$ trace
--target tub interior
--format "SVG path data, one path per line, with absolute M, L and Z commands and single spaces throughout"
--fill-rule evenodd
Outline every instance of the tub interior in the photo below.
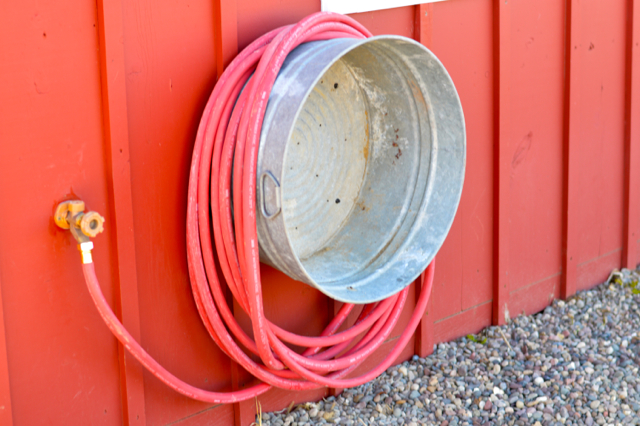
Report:
M 285 151 L 283 167 L 282 201 L 285 229 L 294 252 L 305 270 L 318 285 L 343 287 L 347 282 L 354 283 L 358 275 L 369 275 L 386 265 L 411 232 L 411 228 L 422 203 L 429 173 L 432 139 L 427 105 L 416 70 L 406 60 L 384 45 L 373 42 L 360 45 L 336 60 L 318 80 L 300 109 Z

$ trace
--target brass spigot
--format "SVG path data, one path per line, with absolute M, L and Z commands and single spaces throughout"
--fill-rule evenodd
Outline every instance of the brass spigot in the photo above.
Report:
M 61 229 L 69 229 L 71 233 L 78 243 L 78 247 L 82 256 L 82 262 L 85 264 L 92 263 L 91 251 L 93 248 L 93 243 L 89 240 L 104 231 L 104 223 L 105 219 L 98 213 L 93 211 L 85 212 L 85 202 L 78 200 L 70 200 L 61 203 L 57 206 L 54 215 L 54 221 Z
M 91 211 L 86 213 L 82 215 L 79 226 L 83 234 L 91 238 L 96 237 L 100 233 L 104 231 L 104 219 L 101 215 L 96 212 Z

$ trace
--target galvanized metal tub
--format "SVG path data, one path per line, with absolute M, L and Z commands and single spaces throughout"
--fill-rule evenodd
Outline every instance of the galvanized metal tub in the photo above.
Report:
M 464 116 L 454 84 L 441 62 L 426 48 L 413 40 L 396 36 L 378 36 L 366 40 L 338 39 L 302 44 L 288 56 L 278 76 L 269 99 L 261 135 L 258 163 L 257 225 L 262 261 L 340 301 L 358 303 L 379 301 L 405 288 L 424 270 L 441 246 L 450 228 L 459 202 L 464 178 L 466 147 Z

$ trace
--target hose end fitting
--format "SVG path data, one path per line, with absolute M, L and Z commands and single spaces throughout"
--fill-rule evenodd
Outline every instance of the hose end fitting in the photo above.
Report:
M 81 253 L 81 257 L 83 265 L 84 264 L 89 264 L 93 263 L 92 260 L 92 256 L 91 251 L 93 248 L 93 244 L 90 240 L 89 242 L 86 242 L 78 244 L 78 249 Z

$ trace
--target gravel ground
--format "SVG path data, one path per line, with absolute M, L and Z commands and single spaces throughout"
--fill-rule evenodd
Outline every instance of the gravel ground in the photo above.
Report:
M 612 273 L 609 281 L 589 291 L 581 292 L 566 302 L 557 300 L 542 312 L 532 316 L 519 316 L 503 327 L 489 327 L 478 336 L 468 336 L 449 343 L 438 344 L 434 353 L 426 358 L 415 357 L 410 361 L 391 368 L 377 379 L 360 387 L 346 390 L 337 398 L 331 397 L 319 402 L 302 404 L 292 409 L 274 413 L 263 413 L 261 424 L 293 426 L 325 424 L 358 425 L 432 425 L 455 426 L 484 424 L 505 425 L 599 425 L 640 424 L 640 284 L 636 288 L 640 271 L 624 271 Z

